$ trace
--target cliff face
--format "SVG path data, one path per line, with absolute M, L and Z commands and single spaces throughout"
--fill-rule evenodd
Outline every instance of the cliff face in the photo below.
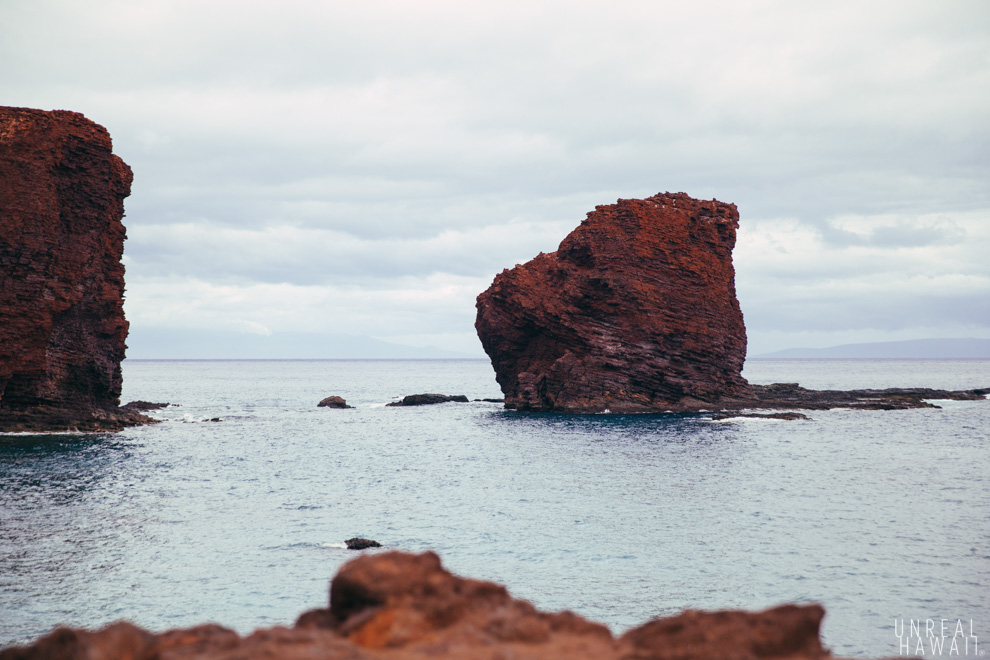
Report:
M 232 631 L 212 624 L 155 635 L 128 623 L 118 623 L 96 632 L 60 628 L 29 646 L 0 650 L 0 660 L 97 658 L 143 660 L 294 658 L 402 659 L 423 658 L 489 659 L 494 658 L 593 660 L 627 659 L 690 660 L 715 658 L 807 660 L 831 657 L 820 642 L 819 629 L 825 611 L 818 605 L 787 605 L 756 613 L 737 611 L 712 612 L 688 611 L 674 617 L 655 620 L 615 638 L 607 628 L 569 612 L 545 614 L 527 602 L 512 598 L 504 587 L 497 584 L 461 578 L 444 570 L 438 557 L 431 553 L 416 555 L 392 552 L 361 557 L 345 565 L 331 583 L 329 607 L 304 613 L 292 628 L 280 627 L 257 631 L 243 638 Z
M 112 152 L 111 139 L 106 129 L 73 112 L 0 107 L 0 429 L 43 426 L 42 417 L 56 426 L 105 417 L 118 407 L 121 388 L 120 363 L 124 355 L 128 324 L 123 314 L 124 268 L 121 262 L 125 230 L 122 224 L 124 198 L 130 193 L 132 170 Z
M 747 391 L 741 372 L 746 353 L 746 337 L 742 314 L 736 298 L 731 254 L 738 225 L 736 205 L 693 199 L 683 193 L 667 193 L 640 200 L 630 199 L 598 207 L 552 252 L 498 274 L 490 288 L 478 297 L 476 328 L 506 399 L 506 407 L 533 411 L 632 412 L 695 410 Z

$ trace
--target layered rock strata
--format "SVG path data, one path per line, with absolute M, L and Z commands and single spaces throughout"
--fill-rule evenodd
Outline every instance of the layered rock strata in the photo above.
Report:
M 123 312 L 124 268 L 121 262 L 125 230 L 122 224 L 124 198 L 130 193 L 132 170 L 114 153 L 108 131 L 75 112 L 0 107 L 0 430 L 104 429 L 149 420 L 137 412 L 118 410 L 121 387 L 121 368 L 128 328 Z
M 643 199 L 621 199 L 615 204 L 598 206 L 554 251 L 498 274 L 490 288 L 477 298 L 476 330 L 491 360 L 508 408 L 538 411 L 598 412 L 640 412 L 701 409 L 722 398 L 744 392 L 747 384 L 741 373 L 746 353 L 745 325 L 735 291 L 732 256 L 739 216 L 734 204 L 694 199 L 683 193 L 666 193 Z
M 304 613 L 292 628 L 279 627 L 257 631 L 246 637 L 219 626 L 209 625 L 154 634 L 127 623 L 117 623 L 95 632 L 61 627 L 28 647 L 13 647 L 0 651 L 0 660 L 92 658 L 146 660 L 283 658 L 287 660 L 318 658 L 378 659 L 437 658 L 489 659 L 494 658 L 594 660 L 735 658 L 741 660 L 768 658 L 796 660 L 829 658 L 818 635 L 825 610 L 817 605 L 787 605 L 756 613 L 737 611 L 708 612 L 687 611 L 677 616 L 655 620 L 615 638 L 607 628 L 569 612 L 545 614 L 526 602 L 512 598 L 504 587 L 493 583 L 460 578 L 446 571 L 435 554 L 387 553 L 360 557 L 346 564 L 332 581 L 328 608 Z

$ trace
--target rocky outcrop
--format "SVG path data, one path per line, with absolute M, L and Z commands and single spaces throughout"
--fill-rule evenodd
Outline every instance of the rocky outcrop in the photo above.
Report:
M 522 600 L 513 599 L 501 585 L 457 577 L 445 571 L 435 553 L 416 555 L 390 552 L 363 556 L 346 564 L 332 581 L 328 608 L 303 613 L 292 628 L 279 627 L 257 631 L 245 638 L 216 624 L 154 634 L 127 623 L 117 623 L 96 632 L 60 628 L 27 647 L 12 647 L 0 652 L 0 660 L 92 658 L 146 660 L 281 658 L 285 659 L 332 658 L 366 659 L 443 658 L 489 659 L 494 658 L 597 660 L 627 659 L 686 660 L 721 658 L 752 660 L 767 658 L 796 660 L 830 658 L 818 637 L 825 610 L 817 605 L 787 605 L 756 613 L 737 611 L 708 612 L 688 611 L 674 617 L 655 620 L 615 638 L 607 628 L 569 612 L 544 613 Z
M 694 199 L 683 193 L 666 193 L 643 199 L 620 199 L 616 204 L 599 206 L 561 242 L 558 250 L 498 274 L 490 288 L 478 297 L 476 330 L 491 360 L 508 408 L 539 411 L 600 412 L 639 412 L 700 409 L 723 397 L 743 391 L 747 385 L 741 374 L 746 352 L 745 327 L 735 291 L 732 257 L 739 217 L 735 205 Z
M 359 537 L 355 537 L 346 540 L 345 543 L 347 549 L 355 550 L 359 550 L 382 547 L 380 543 L 374 540 Z
M 765 410 L 824 410 L 838 408 L 869 410 L 903 410 L 917 408 L 939 408 L 930 401 L 944 400 L 972 401 L 985 399 L 990 392 L 990 388 L 963 390 L 944 390 L 928 388 L 897 388 L 850 390 L 809 390 L 796 383 L 777 383 L 768 385 L 751 385 L 739 394 L 716 402 L 717 409 L 724 410 L 760 409 Z
M 0 430 L 57 429 L 61 428 L 100 429 L 151 421 L 137 412 L 118 411 L 121 382 L 120 364 L 124 356 L 128 324 L 123 314 L 124 268 L 121 262 L 125 230 L 122 224 L 124 198 L 130 193 L 132 170 L 114 153 L 107 130 L 75 112 L 0 107 Z
M 430 405 L 449 402 L 467 403 L 469 401 L 465 395 L 448 395 L 433 393 L 418 394 L 408 395 L 399 401 L 389 403 L 385 405 L 390 407 L 401 406 L 411 406 Z

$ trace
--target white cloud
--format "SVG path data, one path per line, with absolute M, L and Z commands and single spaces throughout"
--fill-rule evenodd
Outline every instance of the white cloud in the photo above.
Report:
M 987 272 L 975 249 L 988 247 L 982 228 L 990 217 L 990 5 L 981 0 L 796 3 L 780 0 L 674 2 L 519 0 L 491 3 L 292 0 L 277 4 L 247 1 L 7 0 L 0 10 L 0 84 L 10 105 L 78 110 L 110 129 L 117 151 L 136 171 L 127 220 L 128 311 L 134 324 L 258 323 L 276 333 L 285 320 L 383 336 L 468 334 L 474 299 L 497 271 L 550 249 L 597 204 L 669 190 L 736 203 L 743 217 L 737 265 L 741 298 L 752 336 L 794 333 L 990 332 L 983 296 Z
M 742 223 L 735 255 L 737 288 L 750 336 L 757 337 L 757 352 L 765 352 L 801 341 L 814 341 L 816 346 L 930 336 L 990 336 L 990 265 L 984 256 L 990 253 L 990 212 L 911 216 L 844 216 L 830 220 L 825 231 L 791 220 L 773 220 Z M 833 240 L 837 231 L 841 240 Z
M 474 316 L 474 299 L 489 283 L 482 279 L 436 274 L 420 277 L 397 277 L 376 288 L 351 285 L 300 285 L 285 283 L 216 284 L 205 280 L 179 276 L 149 279 L 135 278 L 128 281 L 125 310 L 132 323 L 156 327 L 225 329 L 233 326 L 246 330 L 317 332 L 379 336 L 435 333 L 440 328 L 467 331 L 472 327 Z

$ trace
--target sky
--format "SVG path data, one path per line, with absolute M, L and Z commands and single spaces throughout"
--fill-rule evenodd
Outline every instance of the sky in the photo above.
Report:
M 475 299 L 500 271 L 552 250 L 597 205 L 669 191 L 738 204 L 741 220 L 733 262 L 752 355 L 793 347 L 940 337 L 990 337 L 990 4 L 984 0 L 838 0 L 810 3 L 781 0 L 522 1 L 150 0 L 0 0 L 0 105 L 76 110 L 106 127 L 136 177 L 126 205 L 126 304 L 132 357 L 168 357 L 153 339 L 174 332 L 191 352 L 222 351 L 244 337 L 254 346 L 294 344 L 315 354 L 341 337 L 364 337 L 484 356 L 474 331 Z

